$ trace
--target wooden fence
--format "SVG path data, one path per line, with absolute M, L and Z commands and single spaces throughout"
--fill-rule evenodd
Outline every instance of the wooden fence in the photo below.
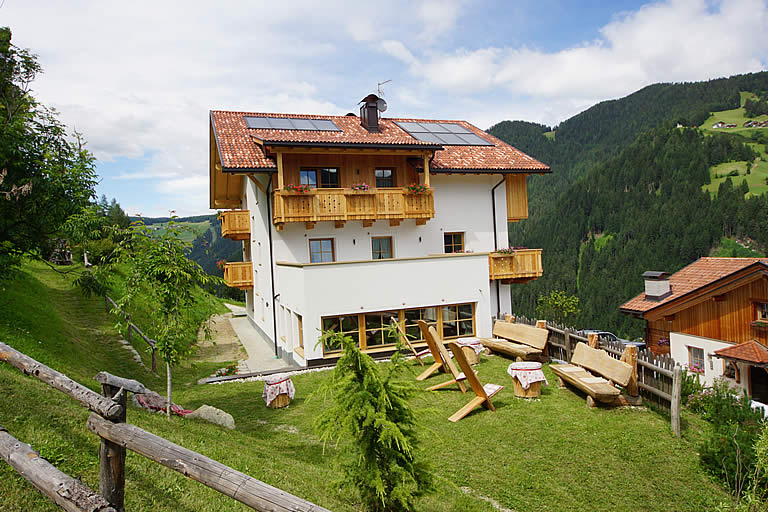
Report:
M 63 473 L 42 458 L 27 445 L 14 438 L 0 425 L 0 456 L 29 482 L 65 510 L 72 512 L 124 512 L 125 474 L 126 451 L 129 450 L 176 471 L 258 511 L 269 512 L 329 512 L 325 509 L 285 492 L 195 452 L 184 448 L 135 426 L 126 423 L 127 396 L 129 392 L 146 392 L 144 386 L 137 381 L 113 376 L 105 372 L 99 373 L 95 379 L 103 385 L 101 395 L 5 344 L 0 342 L 0 362 L 7 362 L 24 373 L 36 378 L 76 400 L 93 412 L 88 419 L 86 428 L 101 438 L 99 451 L 100 465 L 100 482 L 98 494 L 81 482 Z
M 136 325 L 132 323 L 130 314 L 121 309 L 109 296 L 105 294 L 105 308 L 108 313 L 110 309 L 110 305 L 121 313 L 127 323 L 127 334 L 128 340 L 132 345 L 133 341 L 133 332 L 135 331 L 149 346 L 151 350 L 151 368 L 152 372 L 156 372 L 157 363 L 156 356 L 156 350 L 157 342 L 147 337 Z
M 638 352 L 638 386 L 641 397 L 655 407 L 670 413 L 673 431 L 679 436 L 679 416 L 681 404 L 682 370 L 669 355 L 656 356 L 649 349 Z M 588 336 L 581 331 L 554 323 L 547 322 L 547 327 L 549 334 L 547 345 L 547 355 L 552 359 L 570 361 L 577 342 L 588 343 Z M 599 339 L 599 346 L 615 359 L 620 359 L 623 352 L 623 348 L 620 342 L 615 342 Z M 514 321 L 531 325 L 535 325 L 537 320 L 531 320 L 523 316 L 517 316 Z

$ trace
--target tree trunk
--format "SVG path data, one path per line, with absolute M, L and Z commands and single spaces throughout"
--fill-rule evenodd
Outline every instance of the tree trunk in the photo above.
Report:
M 170 422 L 170 414 L 172 399 L 172 392 L 171 388 L 172 382 L 171 372 L 171 368 L 170 364 L 166 361 L 167 381 L 167 405 L 166 410 L 167 418 Z

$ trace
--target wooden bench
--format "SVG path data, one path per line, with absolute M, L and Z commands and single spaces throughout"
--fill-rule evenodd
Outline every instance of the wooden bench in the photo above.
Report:
M 494 338 L 480 338 L 481 343 L 488 349 L 520 360 L 541 358 L 548 339 L 549 331 L 545 328 L 518 323 L 514 323 L 503 321 L 496 321 L 493 330 Z
M 622 360 L 615 359 L 603 350 L 591 347 L 581 342 L 575 348 L 570 364 L 551 365 L 550 368 L 558 377 L 559 384 L 563 387 L 568 383 L 587 394 L 587 405 L 591 407 L 596 402 L 604 404 L 614 404 L 620 396 L 621 392 L 615 385 L 617 384 L 627 389 L 630 395 L 637 395 L 637 377 L 636 366 Z M 625 354 L 634 354 L 636 362 L 636 347 L 629 347 Z

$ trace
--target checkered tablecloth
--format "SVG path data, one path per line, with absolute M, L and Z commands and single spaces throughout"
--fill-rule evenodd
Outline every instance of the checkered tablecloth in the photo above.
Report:
M 528 389 L 533 382 L 544 382 L 545 386 L 549 384 L 541 368 L 541 363 L 535 362 L 517 362 L 510 364 L 507 370 L 508 374 L 519 381 L 521 385 L 524 389 Z
M 295 389 L 289 375 L 284 373 L 280 373 L 266 377 L 262 397 L 267 405 L 273 401 L 279 394 L 287 394 L 291 400 L 295 395 Z
M 475 352 L 478 355 L 485 351 L 485 348 L 482 344 L 479 338 L 473 337 L 465 337 L 457 339 L 457 343 L 461 348 L 467 347 L 472 348 Z

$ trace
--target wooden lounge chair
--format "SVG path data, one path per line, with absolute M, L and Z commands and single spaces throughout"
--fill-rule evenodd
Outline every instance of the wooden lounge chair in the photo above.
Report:
M 466 387 L 463 382 L 465 378 L 457 369 L 452 360 L 450 355 L 443 344 L 441 339 L 434 327 L 429 326 L 422 320 L 418 320 L 419 327 L 426 341 L 435 361 L 435 363 L 418 376 L 416 380 L 424 380 L 435 372 L 440 371 L 451 374 L 454 379 L 426 388 L 431 391 L 457 383 L 462 393 L 466 393 Z
M 391 317 L 391 321 L 395 326 L 408 348 L 410 349 L 413 354 L 413 358 L 415 358 L 419 362 L 421 366 L 424 366 L 424 362 L 420 358 L 427 355 L 431 352 L 428 348 L 419 352 L 410 341 L 406 332 L 404 328 L 404 322 L 399 322 L 393 317 Z
M 493 330 L 494 338 L 479 338 L 482 344 L 492 351 L 523 360 L 528 359 L 535 359 L 541 357 L 546 346 L 549 333 L 547 329 L 519 323 L 514 323 L 503 321 L 496 321 Z
M 551 365 L 550 369 L 558 376 L 561 386 L 567 383 L 579 389 L 588 395 L 588 406 L 594 405 L 594 401 L 605 404 L 613 404 L 619 397 L 621 392 L 615 385 L 632 388 L 629 384 L 636 374 L 631 364 L 615 359 L 603 350 L 590 347 L 580 341 L 575 348 L 570 364 Z
M 503 386 L 488 383 L 483 386 L 478 379 L 472 367 L 466 359 L 460 346 L 455 342 L 449 342 L 447 345 L 453 354 L 473 392 L 477 396 L 474 398 L 458 411 L 449 417 L 449 421 L 457 422 L 468 414 L 480 404 L 492 411 L 496 411 L 490 399 L 496 394 L 503 389 Z

